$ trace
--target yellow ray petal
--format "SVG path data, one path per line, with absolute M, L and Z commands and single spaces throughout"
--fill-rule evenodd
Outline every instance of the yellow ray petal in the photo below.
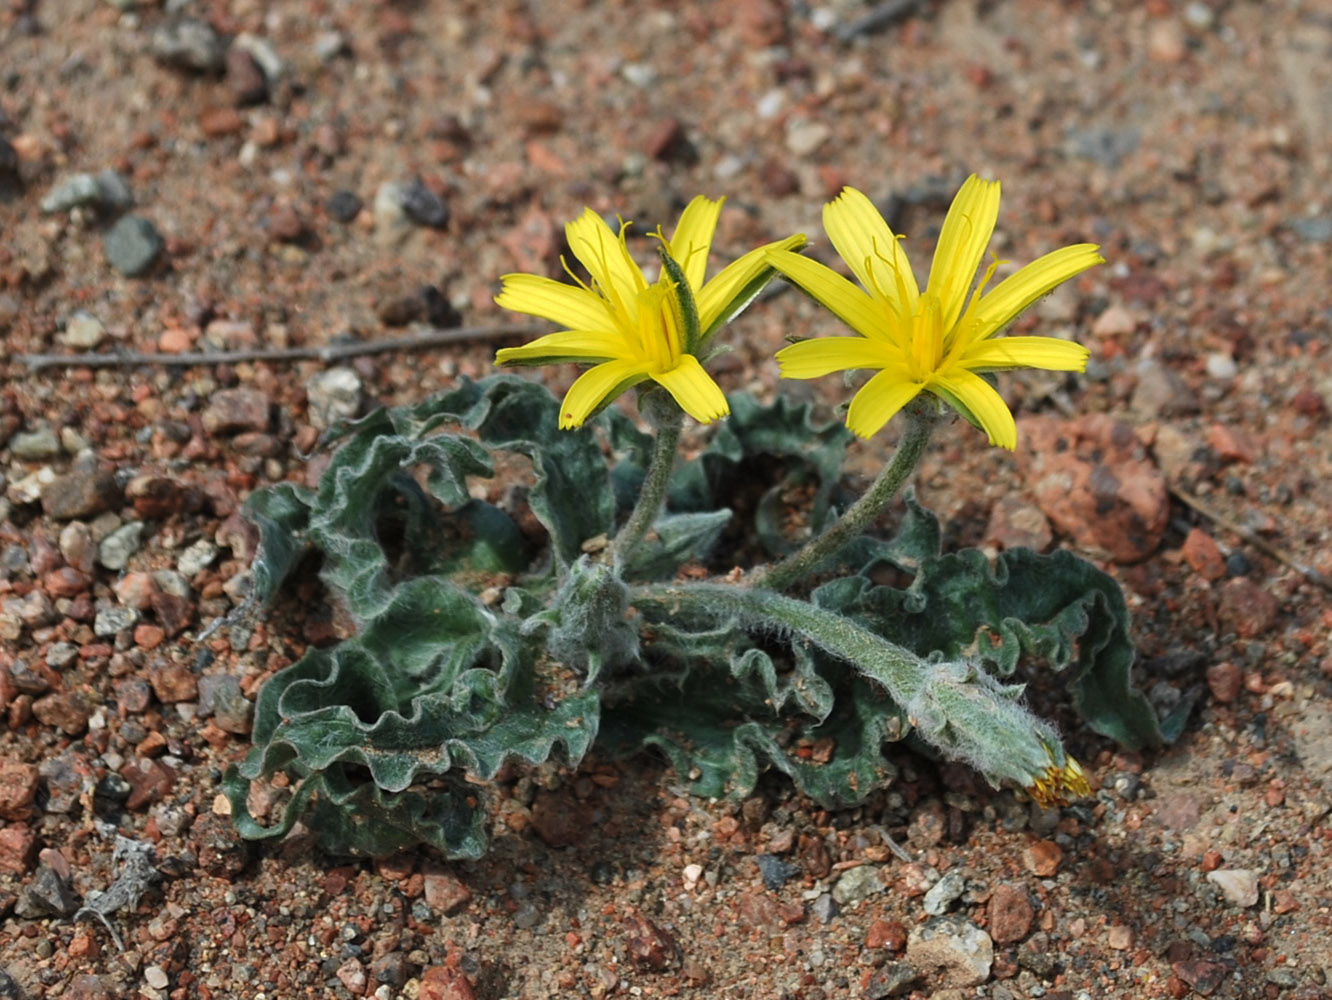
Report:
M 987 434 L 990 443 L 1011 451 L 1016 449 L 1017 438 L 1015 421 L 1010 410 L 993 387 L 979 376 L 971 372 L 959 369 L 935 377 L 931 385 L 942 390 L 944 395 L 952 395 L 973 415 Z
M 961 356 L 958 362 L 962 367 L 976 371 L 1008 369 L 1026 367 L 1055 371 L 1085 371 L 1090 351 L 1080 344 L 1051 337 L 1027 336 L 1014 336 L 987 339 L 971 345 Z
M 914 311 L 918 294 L 918 286 L 905 252 L 878 210 L 863 192 L 848 187 L 822 210 L 824 227 L 834 247 L 867 290 L 876 295 L 880 293 L 896 306 L 900 313 L 907 315 Z
M 670 393 L 685 412 L 701 423 L 706 424 L 729 413 L 729 406 L 723 393 L 694 356 L 684 355 L 677 366 L 669 371 L 655 373 L 652 377 Z
M 647 378 L 646 365 L 640 362 L 616 360 L 596 366 L 581 375 L 570 388 L 561 407 L 559 426 L 563 429 L 579 427 L 603 405 L 632 385 Z
M 775 356 L 784 378 L 803 379 L 817 378 L 838 371 L 862 369 L 881 369 L 890 364 L 895 368 L 903 366 L 901 355 L 884 342 L 861 337 L 828 337 L 805 340 L 781 349 Z
M 496 355 L 496 363 L 500 365 L 558 363 L 567 361 L 588 362 L 600 362 L 630 356 L 631 347 L 618 333 L 598 330 L 572 330 L 553 333 L 539 338 L 524 346 L 500 349 Z
M 999 331 L 1034 301 L 1064 281 L 1097 264 L 1105 262 L 1098 252 L 1099 246 L 1091 244 L 1077 244 L 1053 251 L 1024 266 L 982 297 L 977 306 L 977 338 L 987 336 Z
M 951 330 L 964 308 L 980 262 L 991 237 L 997 219 L 1000 200 L 1000 182 L 987 182 L 973 174 L 964 183 L 952 202 L 939 237 L 926 288 L 939 297 L 943 310 L 943 330 Z
M 501 293 L 494 299 L 501 307 L 517 312 L 540 317 L 573 329 L 611 328 L 615 324 L 604 300 L 589 290 L 533 274 L 516 273 L 503 276 Z
M 802 233 L 765 245 L 748 252 L 726 266 L 696 293 L 701 329 L 707 333 L 728 310 L 727 321 L 733 318 L 747 302 L 736 302 L 736 298 L 773 266 L 767 255 L 774 251 L 793 251 L 804 246 L 808 242 Z
M 613 232 L 601 217 L 587 207 L 580 216 L 566 225 L 566 237 L 572 251 L 617 310 L 624 311 L 633 298 L 647 283 L 640 269 L 630 256 L 620 236 Z
M 712 200 L 700 195 L 694 198 L 686 207 L 669 242 L 670 254 L 682 267 L 693 291 L 697 292 L 703 286 L 710 249 L 724 199 Z
M 854 330 L 864 336 L 882 340 L 888 337 L 885 328 L 887 318 L 865 291 L 824 265 L 789 251 L 774 251 L 768 255 L 769 263 L 836 315 Z
M 849 407 L 846 422 L 849 429 L 862 438 L 869 438 L 879 430 L 904 406 L 914 398 L 924 387 L 922 383 L 911 381 L 903 368 L 882 371 L 869 380 L 853 398 Z

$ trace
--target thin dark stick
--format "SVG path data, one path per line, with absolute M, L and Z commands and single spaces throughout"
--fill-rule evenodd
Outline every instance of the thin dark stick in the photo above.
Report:
M 1328 577 L 1224 514 L 1208 505 L 1200 498 L 1178 486 L 1171 485 L 1170 492 L 1192 509 L 1266 554 L 1299 573 L 1311 582 L 1332 592 L 1332 581 Z
M 139 365 L 194 366 L 260 361 L 292 361 L 305 360 L 330 361 L 392 351 L 408 351 L 453 344 L 540 334 L 545 328 L 524 324 L 507 324 L 487 327 L 465 327 L 450 329 L 428 329 L 412 335 L 385 340 L 286 348 L 261 348 L 233 351 L 189 352 L 176 354 L 135 352 L 77 355 L 55 354 L 19 354 L 14 358 L 33 371 L 58 366 L 97 368 Z

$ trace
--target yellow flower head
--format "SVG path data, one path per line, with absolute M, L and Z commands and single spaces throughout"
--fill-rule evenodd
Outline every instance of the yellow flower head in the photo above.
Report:
M 1043 773 L 1035 777 L 1027 789 L 1028 794 L 1043 808 L 1065 805 L 1074 800 L 1091 796 L 1091 789 L 1085 773 L 1079 763 L 1071 756 L 1065 755 L 1063 766 L 1055 764 L 1053 752 L 1046 748 L 1050 756 L 1050 763 Z
M 785 249 L 771 252 L 772 265 L 851 327 L 859 336 L 810 339 L 789 346 L 776 354 L 784 378 L 811 379 L 842 370 L 869 369 L 878 371 L 853 397 L 846 422 L 857 435 L 868 438 L 922 391 L 937 395 L 987 432 L 990 442 L 1013 451 L 1017 438 L 1014 418 L 995 389 L 978 373 L 1021 367 L 1083 372 L 1089 352 L 1080 345 L 1050 337 L 1029 336 L 995 337 L 1024 309 L 1055 286 L 1103 260 L 1094 244 L 1079 244 L 1058 249 L 1029 264 L 985 292 L 999 262 L 992 263 L 973 292 L 972 285 L 998 216 L 1001 185 L 970 176 L 952 203 L 939 238 L 926 290 L 919 289 L 905 251 L 866 195 L 848 187 L 823 209 L 823 223 L 832 243 L 860 283 L 860 287 L 820 263 Z
M 669 240 L 660 231 L 662 276 L 650 283 L 627 250 L 624 222 L 616 234 L 590 207 L 565 227 L 571 252 L 589 273 L 591 283 L 571 285 L 533 274 L 506 274 L 496 302 L 505 308 L 554 321 L 569 329 L 544 336 L 522 347 L 501 349 L 495 359 L 500 366 L 568 362 L 595 364 L 572 384 L 561 406 L 560 428 L 577 428 L 628 388 L 650 379 L 665 388 L 685 412 L 704 424 L 730 413 L 726 398 L 699 361 L 714 334 L 748 304 L 772 275 L 769 250 L 791 251 L 805 244 L 801 235 L 751 250 L 705 282 L 706 265 L 723 201 L 698 196 L 688 204 Z

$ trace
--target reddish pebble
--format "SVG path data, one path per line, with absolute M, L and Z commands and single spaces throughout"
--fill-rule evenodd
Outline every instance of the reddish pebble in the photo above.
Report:
M 1279 608 L 1277 599 L 1268 591 L 1246 578 L 1240 577 L 1227 581 L 1222 590 L 1217 612 L 1223 632 L 1234 632 L 1243 638 L 1266 638 L 1275 623 Z
M 1258 449 L 1248 434 L 1239 428 L 1221 424 L 1214 424 L 1207 430 L 1207 443 L 1222 461 L 1231 461 L 1249 464 L 1255 460 Z
M 625 941 L 626 951 L 631 961 L 639 967 L 659 971 L 663 970 L 679 957 L 679 947 L 673 936 L 639 913 L 630 912 L 622 919 L 626 934 Z
M 1225 560 L 1215 540 L 1205 530 L 1195 527 L 1189 533 L 1182 548 L 1183 558 L 1193 570 L 1205 579 L 1211 581 L 1222 579 L 1226 574 Z
M 20 875 L 30 874 L 31 861 L 36 844 L 36 836 L 26 825 L 14 823 L 0 829 L 0 871 L 5 871 Z
M 1063 858 L 1063 852 L 1059 845 L 1052 841 L 1044 840 L 1035 842 L 1027 847 L 1023 853 L 1024 862 L 1028 870 L 1041 877 L 1050 877 L 1057 873 Z
M 461 971 L 447 966 L 436 966 L 425 970 L 420 981 L 420 986 L 417 994 L 418 1000 L 475 1000 L 475 993 L 470 983 Z
M 161 334 L 158 340 L 158 348 L 161 353 L 176 354 L 188 352 L 193 347 L 194 339 L 193 332 L 183 328 L 174 327 L 168 329 Z
M 471 891 L 460 879 L 448 872 L 436 870 L 429 870 L 424 873 L 423 891 L 426 902 L 432 909 L 446 916 L 454 913 L 464 906 L 471 898 Z
M 866 935 L 865 947 L 870 949 L 883 948 L 895 952 L 901 951 L 905 946 L 907 938 L 907 932 L 905 926 L 899 921 L 876 920 L 871 925 Z
M 34 765 L 15 760 L 0 760 L 0 820 L 25 820 L 31 812 L 39 780 L 38 768 Z
M 66 566 L 49 573 L 42 578 L 42 585 L 47 594 L 53 597 L 73 597 L 86 590 L 91 582 L 89 576 L 71 567 Z
M 1300 906 L 1292 891 L 1287 889 L 1279 889 L 1272 892 L 1272 909 L 1274 913 L 1283 914 L 1297 910 Z
M 1219 852 L 1214 850 L 1208 850 L 1203 854 L 1201 865 L 1203 871 L 1208 872 L 1213 871 L 1220 867 L 1224 860 L 1224 856 Z
M 1034 915 L 1034 911 L 1024 886 L 1012 884 L 1001 884 L 995 888 L 988 903 L 987 912 L 990 936 L 998 944 L 1008 944 L 1017 942 L 1025 938 L 1030 930 Z M 1058 859 L 1054 863 L 1057 869 Z
M 1234 662 L 1224 661 L 1207 667 L 1206 679 L 1214 700 L 1221 703 L 1232 703 L 1238 696 L 1243 684 L 1243 672 Z
M 367 992 L 368 979 L 364 965 L 357 958 L 353 957 L 342 964 L 336 971 L 335 975 L 345 988 L 354 996 L 362 996 Z
M 200 115 L 199 124 L 205 135 L 209 137 L 219 137 L 238 133 L 244 129 L 244 119 L 234 108 L 222 107 L 217 107 L 206 110 Z
M 149 624 L 139 624 L 134 631 L 134 641 L 137 646 L 146 650 L 151 650 L 161 644 L 165 637 L 165 632 L 161 627 Z

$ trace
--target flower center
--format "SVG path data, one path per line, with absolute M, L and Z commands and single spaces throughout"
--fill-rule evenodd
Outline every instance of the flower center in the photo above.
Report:
M 946 348 L 942 306 L 937 295 L 925 291 L 919 298 L 916 309 L 910 320 L 909 334 L 910 342 L 907 353 L 908 369 L 913 382 L 926 382 L 940 369 Z
M 684 327 L 680 304 L 673 284 L 666 280 L 660 280 L 646 288 L 637 296 L 637 330 L 641 347 L 641 355 L 653 374 L 671 371 L 677 367 L 684 352 Z

